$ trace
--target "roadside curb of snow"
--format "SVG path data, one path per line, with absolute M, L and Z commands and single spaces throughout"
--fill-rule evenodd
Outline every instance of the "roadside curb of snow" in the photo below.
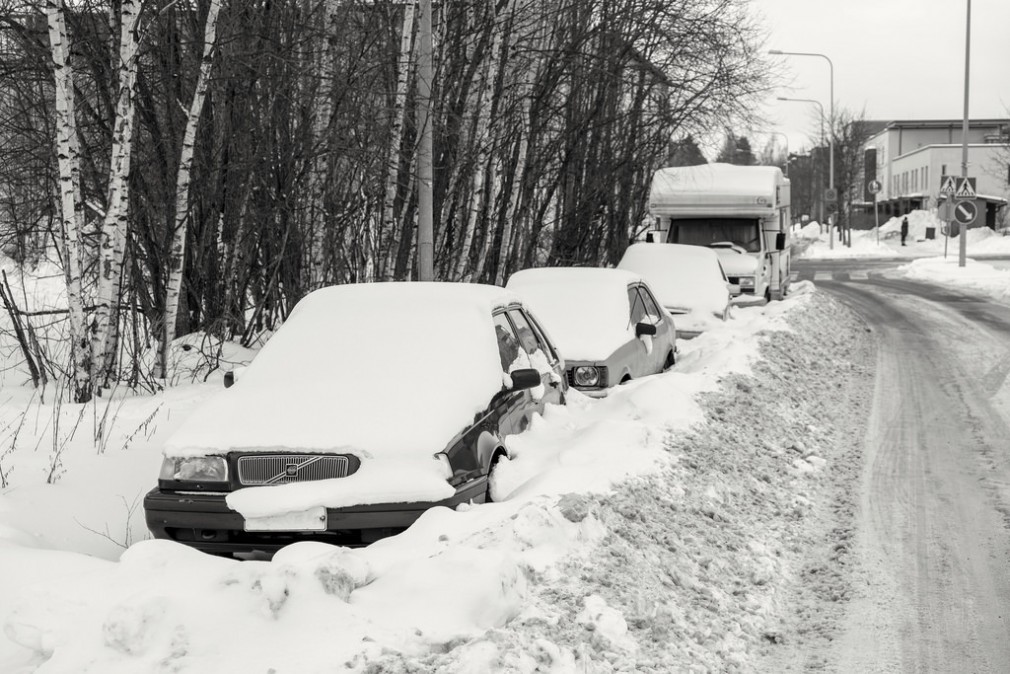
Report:
M 554 573 L 543 575 L 529 571 L 527 608 L 507 625 L 421 662 L 384 662 L 381 671 L 389 671 L 498 672 L 638 672 L 777 671 L 757 667 L 760 660 L 773 660 L 797 640 L 830 639 L 848 595 L 848 548 L 861 459 L 860 431 L 851 424 L 865 419 L 866 391 L 872 390 L 873 337 L 851 310 L 819 291 L 787 318 L 792 330 L 762 333 L 761 359 L 753 365 L 753 376 L 732 375 L 722 379 L 719 390 L 700 397 L 708 421 L 691 432 L 667 438 L 672 464 L 661 473 L 624 482 L 607 495 L 562 496 L 557 506 L 570 521 L 592 516 L 606 532 L 591 553 L 570 559 Z

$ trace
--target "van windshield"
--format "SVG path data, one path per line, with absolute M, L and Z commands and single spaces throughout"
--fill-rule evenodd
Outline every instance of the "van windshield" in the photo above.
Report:
M 750 252 L 761 252 L 761 235 L 758 218 L 697 218 L 695 219 L 678 219 L 671 222 L 668 238 L 669 243 L 707 246 L 713 243 L 729 241 L 738 245 Z

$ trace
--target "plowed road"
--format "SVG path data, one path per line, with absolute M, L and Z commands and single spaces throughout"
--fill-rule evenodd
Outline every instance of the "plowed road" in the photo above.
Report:
M 826 670 L 844 672 L 1010 672 L 1010 383 L 1010 309 L 984 298 L 891 277 L 878 266 L 843 281 L 819 279 L 816 284 L 854 308 L 878 335 L 879 349 L 870 417 L 866 422 L 865 452 L 856 529 L 854 594 L 832 647 L 817 660 Z

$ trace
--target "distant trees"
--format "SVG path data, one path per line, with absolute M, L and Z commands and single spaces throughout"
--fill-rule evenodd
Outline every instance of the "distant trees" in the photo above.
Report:
M 666 162 L 666 166 L 692 166 L 704 164 L 708 162 L 692 134 L 688 134 L 686 137 L 671 144 L 671 148 L 670 155 Z
M 249 343 L 276 326 L 303 295 L 324 284 L 413 278 L 415 265 L 416 171 L 414 4 L 400 0 L 196 0 L 180 3 L 169 0 L 82 0 L 63 7 L 61 0 L 0 1 L 0 244 L 29 260 L 54 241 L 73 297 L 74 370 L 99 381 L 157 384 L 139 358 L 164 338 L 199 330 Z M 685 138 L 681 162 L 704 160 L 691 136 L 747 115 L 751 99 L 770 86 L 745 0 L 462 0 L 436 6 L 434 211 L 436 278 L 502 283 L 514 269 L 541 264 L 596 264 L 617 262 L 632 226 L 643 218 L 650 173 L 670 160 L 671 138 Z M 61 7 L 66 26 L 65 62 L 60 71 L 45 18 Z M 754 161 L 748 143 L 742 143 L 740 161 Z M 74 151 L 67 125 L 74 125 L 79 151 Z
M 748 166 L 755 165 L 758 163 L 750 144 L 750 142 L 745 136 L 737 136 L 731 131 L 727 130 L 724 143 L 716 159 L 717 162 Z

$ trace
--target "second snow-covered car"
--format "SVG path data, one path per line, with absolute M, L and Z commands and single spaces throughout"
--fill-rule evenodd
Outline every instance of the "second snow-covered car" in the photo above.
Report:
M 628 247 L 617 267 L 640 275 L 647 281 L 664 307 L 676 318 L 679 337 L 691 338 L 731 317 L 731 295 L 729 282 L 716 252 L 699 246 L 657 243 L 635 243 Z
M 656 300 L 654 294 L 641 276 L 624 270 L 592 268 L 542 268 L 519 271 L 512 275 L 506 286 L 526 299 L 554 337 L 565 361 L 569 383 L 584 393 L 602 395 L 613 385 L 660 372 L 674 364 L 676 355 L 676 331 L 673 318 Z
M 144 498 L 147 525 L 156 537 L 174 540 L 215 554 L 273 550 L 295 541 L 314 540 L 357 546 L 403 530 L 429 508 L 487 499 L 490 476 L 500 456 L 507 455 L 508 436 L 522 431 L 549 403 L 563 403 L 567 388 L 562 361 L 551 340 L 520 298 L 500 287 L 449 283 L 377 283 L 326 287 L 305 297 L 237 381 L 194 412 L 166 443 L 158 486 Z

